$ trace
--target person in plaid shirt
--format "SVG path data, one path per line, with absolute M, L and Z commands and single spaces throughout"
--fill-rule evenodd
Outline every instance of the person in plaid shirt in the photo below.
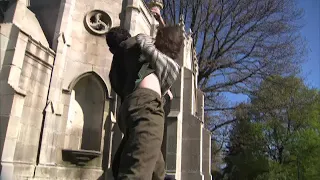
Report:
M 180 73 L 180 66 L 172 59 L 177 59 L 180 53 L 183 41 L 183 34 L 179 26 L 167 26 L 159 29 L 155 40 L 148 35 L 140 34 L 134 37 L 125 39 L 120 45 L 118 40 L 116 44 L 112 44 L 113 39 L 118 37 L 113 34 L 117 31 L 124 31 L 116 28 L 111 29 L 107 34 L 106 38 L 111 51 L 114 55 L 111 70 L 109 75 L 112 87 L 121 98 L 122 103 L 119 111 L 117 121 L 121 131 L 125 134 L 118 149 L 113 162 L 112 168 L 115 179 L 143 179 L 141 180 L 159 179 L 163 180 L 165 176 L 164 162 L 161 150 L 161 145 L 163 140 L 164 126 L 164 114 L 163 101 L 162 97 L 166 94 Z M 120 76 L 123 83 L 118 82 Z M 118 70 L 121 66 L 122 70 Z M 121 85 L 121 87 L 114 87 Z
M 155 45 L 155 41 L 151 36 L 144 34 L 138 34 L 138 35 L 127 40 L 121 43 L 120 46 L 126 49 L 132 48 L 134 46 L 138 46 L 141 51 L 141 55 L 139 61 L 142 62 L 147 62 L 151 69 L 153 69 L 155 74 L 158 78 L 160 82 L 161 89 L 162 95 L 165 95 L 168 91 L 177 78 L 180 72 L 180 67 L 177 62 L 176 62 L 170 57 L 166 55 L 158 50 L 157 49 Z M 177 30 L 178 26 L 176 27 L 167 27 L 168 29 Z M 157 37 L 160 39 L 159 36 L 160 32 Z M 141 78 L 141 73 L 140 76 L 139 78 Z

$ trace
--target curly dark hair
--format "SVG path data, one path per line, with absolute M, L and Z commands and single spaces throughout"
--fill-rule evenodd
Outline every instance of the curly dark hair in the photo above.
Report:
M 131 37 L 131 36 L 128 30 L 125 29 L 118 26 L 116 27 L 114 27 L 109 30 L 106 35 L 106 40 L 111 52 L 113 53 L 119 49 L 120 47 L 120 43 L 125 40 L 126 40 Z
M 172 26 L 168 26 L 160 28 L 158 30 L 156 37 L 155 44 L 156 48 L 160 50 L 161 52 L 174 59 L 177 59 L 179 56 L 181 50 L 182 44 L 184 40 L 183 33 L 180 26 L 176 25 Z

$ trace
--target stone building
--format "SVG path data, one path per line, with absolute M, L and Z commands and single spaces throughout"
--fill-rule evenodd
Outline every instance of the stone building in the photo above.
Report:
M 112 58 L 105 41 L 104 35 L 111 26 L 121 26 L 129 30 L 131 34 L 146 33 L 154 36 L 158 25 L 143 0 L 2 0 L 0 4 L 1 42 L 0 70 L 0 155 L 1 159 L 0 172 L 0 180 L 29 179 L 111 179 L 112 175 L 110 170 L 111 162 L 122 136 L 116 124 L 117 106 L 117 97 L 111 89 L 108 77 Z M 184 49 L 179 63 L 183 68 L 179 79 L 175 84 L 172 91 L 175 96 L 170 114 L 166 122 L 166 129 L 163 147 L 167 174 L 179 180 L 206 180 L 211 179 L 210 170 L 210 132 L 204 128 L 203 117 L 203 110 L 204 98 L 203 93 L 197 89 L 197 62 L 193 49 L 191 36 L 186 31 Z M 182 19 L 180 28 L 184 28 Z

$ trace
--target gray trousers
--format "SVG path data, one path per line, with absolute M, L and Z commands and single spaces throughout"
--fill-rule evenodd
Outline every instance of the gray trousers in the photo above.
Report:
M 124 100 L 119 112 L 118 123 L 120 130 L 125 134 L 116 153 L 112 166 L 113 174 L 116 180 L 164 180 L 165 174 L 165 165 L 161 149 L 161 145 L 163 140 L 164 126 L 164 117 L 163 102 L 158 94 L 150 89 L 138 88 Z

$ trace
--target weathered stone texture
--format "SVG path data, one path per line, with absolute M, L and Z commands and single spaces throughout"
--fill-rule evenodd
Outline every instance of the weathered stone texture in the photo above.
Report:
M 18 26 L 21 30 L 25 32 L 29 35 L 38 40 L 42 44 L 47 47 L 49 45 L 45 37 L 41 27 L 37 19 L 34 14 L 28 8 L 27 10 L 26 4 L 21 1 L 17 1 L 11 5 L 6 12 L 4 22 L 7 23 L 13 23 Z
M 109 14 L 112 20 L 112 27 L 122 25 L 133 35 L 140 33 L 155 35 L 158 24 L 152 16 L 143 0 L 96 0 L 92 1 L 82 0 L 31 0 L 29 9 L 24 1 L 18 1 L 9 8 L 5 15 L 5 23 L 1 25 L 0 36 L 1 40 L 0 73 L 0 137 L 1 173 L 0 178 L 5 180 L 20 179 L 110 179 L 112 175 L 110 171 L 111 163 L 121 139 L 122 135 L 116 123 L 118 100 L 111 88 L 108 76 L 112 60 L 112 55 L 109 51 L 104 36 L 91 35 L 84 26 L 85 15 L 92 10 L 102 10 Z M 163 148 L 167 173 L 179 180 L 194 180 L 210 178 L 210 133 L 203 129 L 203 94 L 196 87 L 195 73 L 192 65 L 192 38 L 186 34 L 182 58 L 177 62 L 183 67 L 180 76 L 173 86 L 172 90 L 174 97 L 170 114 L 167 120 Z M 71 149 L 75 151 L 93 150 L 102 154 L 87 162 L 82 166 L 67 161 L 61 152 L 66 149 Z
M 202 129 L 203 136 L 202 145 L 202 172 L 204 176 L 204 180 L 210 180 L 212 179 L 211 174 L 211 134 L 208 130 L 204 129 Z

